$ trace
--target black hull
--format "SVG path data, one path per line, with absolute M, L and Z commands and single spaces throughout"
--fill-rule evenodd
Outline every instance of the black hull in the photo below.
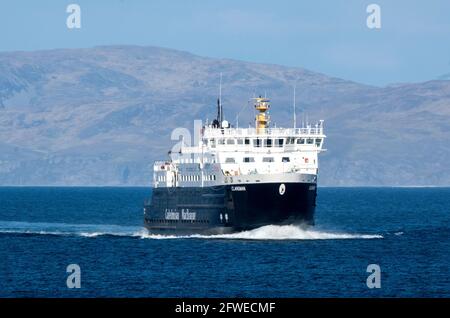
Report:
M 316 183 L 257 183 L 255 184 L 229 185 L 210 187 L 188 187 L 166 188 L 154 188 L 150 203 L 144 205 L 144 224 L 150 233 L 183 235 L 188 234 L 221 234 L 254 229 L 266 225 L 284 225 L 288 224 L 313 225 L 316 199 Z

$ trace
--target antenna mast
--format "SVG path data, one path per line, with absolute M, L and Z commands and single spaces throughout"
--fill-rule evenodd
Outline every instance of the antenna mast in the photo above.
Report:
M 293 113 L 294 125 L 294 130 L 296 127 L 296 82 L 294 85 L 294 90 L 293 103 L 293 107 L 294 115 Z
M 222 72 L 220 73 L 220 77 L 219 94 L 219 99 L 220 115 L 219 121 L 220 125 L 221 125 L 223 121 L 223 116 L 222 99 Z
M 223 112 L 221 100 L 222 94 L 222 73 L 220 73 L 220 74 L 219 95 L 217 101 L 217 117 L 213 122 L 213 127 L 221 128 L 222 127 L 223 117 Z

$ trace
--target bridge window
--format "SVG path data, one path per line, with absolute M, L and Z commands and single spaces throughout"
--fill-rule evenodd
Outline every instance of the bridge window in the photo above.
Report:
M 233 158 L 226 158 L 225 162 L 228 163 L 235 163 L 235 159 Z
M 245 145 L 250 145 L 250 139 L 249 138 L 245 138 Z
M 254 158 L 252 157 L 244 157 L 244 163 L 250 163 L 255 162 Z
M 242 138 L 238 138 L 237 140 L 237 144 L 240 145 L 244 144 L 243 143 L 243 139 Z
M 315 141 L 317 147 L 320 147 L 321 143 L 321 139 L 320 138 L 316 138 Z
M 254 147 L 261 147 L 262 145 L 262 140 L 258 138 L 256 139 L 254 139 L 253 142 Z
M 272 147 L 272 139 L 265 139 L 264 142 L 264 146 L 268 147 Z
M 313 144 L 314 142 L 315 141 L 311 138 L 308 138 L 307 140 L 307 144 Z
M 230 145 L 234 145 L 235 144 L 235 140 L 233 139 L 227 139 L 227 144 Z
M 305 139 L 303 138 L 298 138 L 297 140 L 297 144 L 305 144 Z
M 288 162 L 290 162 L 290 158 L 288 157 L 282 157 L 282 161 L 283 163 Z
M 276 139 L 275 140 L 275 147 L 283 147 L 283 145 L 284 139 L 280 138 Z
M 218 144 L 220 145 L 224 145 L 225 144 L 225 140 L 223 138 L 219 138 L 221 139 L 218 139 Z
M 210 144 L 211 148 L 215 148 L 216 146 L 216 140 L 214 139 L 210 139 Z
M 263 162 L 269 163 L 270 162 L 274 162 L 274 158 L 272 157 L 263 157 Z

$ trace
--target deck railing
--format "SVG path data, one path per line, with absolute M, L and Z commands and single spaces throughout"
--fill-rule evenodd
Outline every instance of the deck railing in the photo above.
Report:
M 268 128 L 264 129 L 248 128 L 223 128 L 225 129 L 207 127 L 204 131 L 204 136 L 211 137 L 218 137 L 229 136 L 236 137 L 234 136 L 249 137 L 280 136 L 288 136 L 295 137 L 307 135 L 323 135 L 323 127 L 294 128 Z

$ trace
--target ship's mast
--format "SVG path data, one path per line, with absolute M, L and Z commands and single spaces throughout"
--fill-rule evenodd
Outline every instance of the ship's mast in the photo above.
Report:
M 219 93 L 219 105 L 218 105 L 220 110 L 220 114 L 219 121 L 221 125 L 223 121 L 223 116 L 222 99 L 222 73 L 220 73 Z
M 223 109 L 221 99 L 222 101 L 222 73 L 220 73 L 219 93 L 219 95 L 217 101 L 217 116 L 215 120 L 213 122 L 213 127 L 220 128 L 222 127 L 223 119 Z
M 293 105 L 293 109 L 294 115 L 293 113 L 294 125 L 294 130 L 296 127 L 296 84 L 295 82 L 294 88 Z

